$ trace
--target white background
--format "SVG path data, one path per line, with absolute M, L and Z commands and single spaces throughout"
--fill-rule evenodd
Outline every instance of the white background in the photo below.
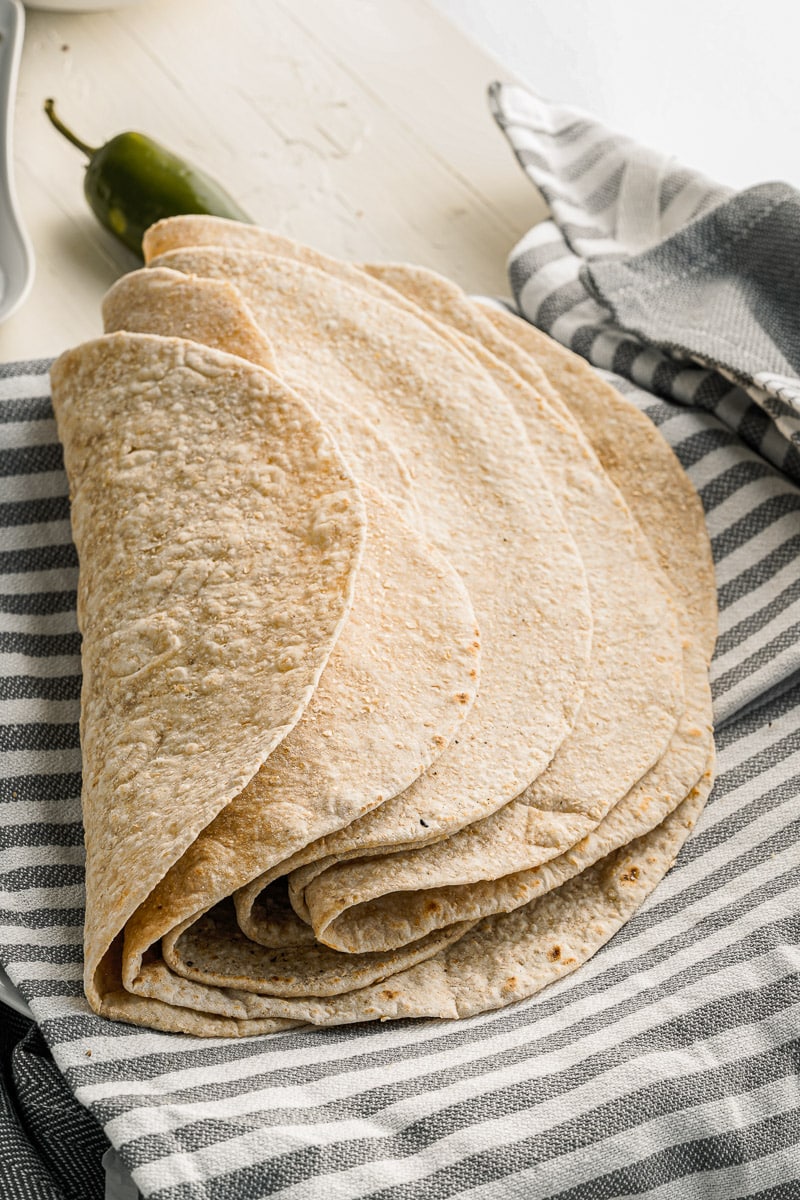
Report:
M 435 5 L 509 70 L 543 96 L 587 109 L 607 124 L 675 157 L 736 188 L 780 178 L 800 187 L 800 6 L 797 0 L 617 0 L 434 0 Z

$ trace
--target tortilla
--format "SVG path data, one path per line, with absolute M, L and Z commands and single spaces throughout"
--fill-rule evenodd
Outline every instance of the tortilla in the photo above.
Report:
M 482 636 L 481 689 L 457 742 L 439 760 L 435 773 L 427 773 L 403 795 L 324 843 L 323 853 L 359 852 L 436 840 L 503 806 L 545 768 L 576 719 L 585 687 L 591 639 L 591 615 L 584 568 L 515 413 L 488 380 L 476 379 L 469 363 L 418 319 L 303 264 L 251 253 L 216 250 L 175 251 L 159 264 L 191 274 L 234 281 L 261 327 L 269 330 L 284 378 L 314 387 L 323 374 L 328 388 L 371 418 L 401 455 L 412 474 L 430 540 L 444 552 L 468 588 Z
M 102 305 L 105 332 L 120 330 L 186 338 L 240 356 L 274 373 L 276 365 L 273 347 L 236 289 L 226 281 L 195 278 L 164 268 L 134 271 L 124 276 L 106 293 Z M 392 446 L 383 439 L 373 424 L 320 386 L 306 394 L 360 481 L 385 494 L 400 510 L 406 521 L 419 531 L 423 524 L 415 502 L 411 476 Z
M 152 960 L 159 938 L 175 937 L 213 905 L 268 868 L 273 868 L 315 839 L 350 822 L 406 788 L 442 754 L 463 723 L 478 691 L 478 637 L 471 605 L 462 584 L 442 556 L 408 528 L 386 500 L 365 487 L 369 531 L 350 617 L 302 719 L 241 793 L 196 838 L 127 923 L 121 976 L 129 991 L 140 992 L 142 959 Z M 338 970 L 361 979 L 366 966 L 354 959 Z M 417 962 L 425 955 L 418 946 L 409 957 Z M 431 940 L 427 952 L 433 954 L 443 939 Z M 407 620 L 413 605 L 417 620 Z M 174 980 L 160 998 L 175 988 Z
M 518 862 L 510 864 L 501 856 L 498 864 L 497 846 L 508 845 L 519 858 L 521 851 L 528 851 L 522 855 L 523 860 L 531 854 L 524 836 L 531 821 L 523 816 L 521 826 L 518 818 L 516 826 L 509 819 L 517 805 L 515 801 L 493 817 L 446 841 L 407 856 L 404 864 L 407 872 L 413 876 L 413 868 L 409 873 L 409 867 L 418 866 L 419 872 L 425 879 L 427 888 L 433 887 L 437 881 L 437 866 L 441 873 L 441 859 L 446 860 L 448 866 L 463 878 L 466 874 L 463 855 L 459 855 L 457 843 L 462 840 L 473 843 L 471 869 L 476 879 L 483 879 L 495 873 L 499 874 L 510 866 L 526 865 Z M 418 933 L 413 927 L 413 923 L 406 920 L 402 922 L 403 932 L 393 938 L 386 938 L 387 930 L 391 928 L 391 923 L 385 920 L 369 922 L 369 907 L 362 902 L 370 893 L 353 882 L 356 878 L 360 883 L 365 876 L 375 881 L 374 894 L 380 895 L 388 889 L 402 886 L 402 867 L 398 868 L 398 859 L 403 857 L 394 855 L 391 859 L 378 859 L 341 868 L 334 867 L 323 876 L 323 884 L 331 877 L 344 876 L 342 891 L 347 895 L 347 904 L 359 906 L 355 909 L 353 924 L 362 935 L 365 925 L 380 932 L 382 939 L 378 944 L 385 947 L 412 940 Z M 448 286 L 451 294 L 449 298 L 452 307 L 455 289 L 425 272 L 408 268 L 388 268 L 396 286 L 398 273 L 401 277 L 400 286 L 407 297 L 419 301 L 421 292 L 428 292 L 424 296 L 427 309 L 433 308 L 440 312 L 446 305 L 447 296 L 442 297 L 441 292 Z M 545 846 L 534 846 L 541 858 L 555 855 L 576 839 L 576 833 L 563 835 L 560 848 L 551 823 L 550 828 L 538 829 L 540 840 L 545 842 Z M 624 793 L 639 773 L 635 772 L 626 781 L 624 777 L 619 781 L 619 791 L 608 798 L 599 810 L 595 809 L 595 817 L 603 815 L 618 796 Z M 574 429 L 563 440 L 563 456 L 562 461 L 565 466 L 575 457 L 575 448 L 572 442 L 574 434 Z M 333 940 L 333 944 L 352 951 L 364 951 L 375 948 L 375 944 L 362 938 L 357 945 L 351 940 L 344 948 L 340 941 Z M 330 942 L 330 907 L 324 918 L 315 922 L 316 932 Z M 470 327 L 478 324 L 482 319 L 465 310 L 461 315 L 461 325 L 474 332 Z M 318 869 L 318 864 L 307 870 L 295 873 L 302 878 L 313 879 Z M 304 915 L 308 915 L 303 902 L 304 896 L 300 893 L 295 895 L 295 906 Z M 433 906 L 426 903 L 427 892 L 415 898 L 428 914 Z M 609 693 L 605 693 L 597 707 L 601 713 L 605 710 Z M 589 551 L 596 540 L 595 529 L 585 541 Z M 351 267 L 343 267 L 346 278 L 353 279 L 355 274 Z M 597 620 L 597 603 L 595 600 L 595 643 L 598 639 Z M 628 578 L 628 596 L 631 590 L 636 591 L 634 580 Z M 555 762 L 542 778 L 546 778 L 559 761 L 558 755 Z M 475 836 L 483 824 L 488 827 L 481 836 Z M 602 679 L 607 673 L 604 665 L 597 675 Z M 503 835 L 503 821 L 509 826 L 505 837 L 497 835 Z M 590 753 L 585 756 L 585 760 L 595 762 L 595 757 Z M 684 791 L 675 794 L 673 802 L 677 803 Z M 598 465 L 594 464 L 597 475 L 604 479 Z M 699 773 L 699 769 L 686 783 L 691 784 Z M 402 893 L 402 900 L 408 901 L 409 893 Z M 243 922 L 252 936 L 255 930 Z M 267 239 L 272 243 L 277 240 L 270 234 Z M 320 882 L 318 877 L 311 886 L 315 888 Z M 466 306 L 464 298 L 459 296 L 462 307 Z M 381 906 L 381 915 L 385 916 L 386 908 Z M 321 261 L 321 256 L 315 255 L 315 261 Z M 418 864 L 413 861 L 418 858 L 423 861 Z M 623 753 L 616 762 L 626 757 Z M 625 746 L 625 751 L 630 746 L 629 741 Z M 573 741 L 577 731 L 573 729 Z M 436 921 L 436 925 L 447 922 Z M 592 822 L 585 826 L 591 828 Z M 609 692 L 613 697 L 613 688 Z M 451 893 L 457 890 L 451 887 Z M 451 919 L 458 919 L 455 914 Z M 551 414 L 551 431 L 553 414 Z
M 393 948 L 401 943 L 387 940 L 392 923 L 371 923 L 364 903 L 390 888 L 411 888 L 416 871 L 427 889 L 499 876 L 556 855 L 581 838 L 655 761 L 667 744 L 677 719 L 681 686 L 676 621 L 659 586 L 648 570 L 649 551 L 633 520 L 570 421 L 561 421 L 542 401 L 490 359 L 497 381 L 522 411 L 528 434 L 540 447 L 542 464 L 587 566 L 595 629 L 588 699 L 571 734 L 546 772 L 525 793 L 493 817 L 425 850 L 350 867 L 334 865 L 324 872 L 325 860 L 295 870 L 292 880 L 293 904 L 326 944 L 351 952 Z M 255 941 L 265 939 L 263 907 L 256 899 L 261 884 L 276 877 L 273 868 L 236 900 L 242 927 Z M 405 268 L 404 293 L 414 299 L 427 287 L 426 301 L 439 308 L 444 283 L 428 273 Z M 165 307 L 136 298 L 122 309 L 163 329 Z M 147 271 L 129 277 L 124 292 L 147 287 Z M 359 907 L 354 921 L 340 920 L 342 894 L 348 907 Z M 373 942 L 365 938 L 365 924 L 384 940 Z M 462 320 L 469 325 L 477 322 L 468 306 Z M 348 941 L 342 942 L 342 930 L 355 924 Z M 311 906 L 307 907 L 305 888 L 310 882 Z M 606 549 L 606 540 L 614 546 L 613 559 Z M 311 847 L 301 858 L 309 859 L 315 851 Z
M 238 793 L 302 716 L 349 612 L 364 542 L 365 520 L 361 495 L 337 448 L 308 406 L 275 378 L 241 360 L 182 340 L 117 333 L 61 355 L 51 370 L 53 402 L 70 482 L 73 534 L 80 561 L 78 620 L 83 636 L 82 740 L 83 772 L 82 802 L 86 835 L 86 990 L 93 1005 L 101 1002 L 94 982 L 98 964 L 137 906 L 208 822 Z
M 173 273 L 161 272 L 157 294 L 150 302 L 143 298 L 148 282 L 142 275 L 132 276 L 114 289 L 104 307 L 106 320 L 112 322 L 118 319 L 126 319 L 129 312 L 140 329 L 146 319 L 151 328 L 167 329 L 165 322 L 170 319 L 167 307 L 158 300 L 168 297 L 168 283 Z M 126 943 L 126 955 L 125 980 L 130 988 L 140 988 L 139 969 L 142 955 L 150 941 L 166 931 L 166 925 L 148 925 L 140 912 L 130 926 Z M 185 896 L 181 905 L 173 887 L 170 896 L 170 903 L 165 903 L 165 888 L 159 888 L 146 908 L 147 913 L 162 910 L 162 923 L 164 912 L 174 913 L 179 904 L 178 919 L 186 912 L 193 916 L 202 909 L 199 905 L 195 908 Z M 193 895 L 198 896 L 201 889 L 196 884 L 196 870 L 192 865 L 197 856 L 193 852 L 186 856 L 186 865 L 180 874 L 194 885 Z M 188 293 L 185 282 L 176 300 L 179 307 Z M 353 974 L 360 969 L 360 963 L 348 962 L 347 970 Z M 211 896 L 206 896 L 207 904 L 217 898 L 221 888 L 216 886 Z M 236 839 L 232 836 L 227 839 L 230 846 L 235 846 Z M 214 320 L 206 322 L 206 327 L 213 331 Z M 196 299 L 199 304 L 202 290 L 198 289 Z M 419 958 L 419 950 L 414 949 L 413 956 Z M 266 857 L 265 865 L 270 865 L 270 859 Z
M 272 1032 L 302 1021 L 333 1025 L 372 1018 L 467 1015 L 529 995 L 587 959 L 633 912 L 667 869 L 710 789 L 713 757 L 706 670 L 691 637 L 692 619 L 675 605 L 635 522 L 550 382 L 532 387 L 538 368 L 455 289 L 411 269 L 385 268 L 405 296 L 357 269 L 296 246 L 299 262 L 240 251 L 180 251 L 113 291 L 106 320 L 190 335 L 256 357 L 299 387 L 331 428 L 367 506 L 367 533 L 345 623 L 295 727 L 254 771 L 249 784 L 208 817 L 155 883 L 102 960 L 96 981 L 106 1015 L 163 1028 L 225 1037 Z M 426 718 L 414 666 L 395 649 L 410 618 L 416 624 L 422 664 L 454 694 L 465 674 L 477 686 L 474 620 L 467 596 L 473 601 L 484 643 L 479 696 L 460 726 L 444 703 Z M 337 665 L 366 654 L 378 636 L 386 709 L 363 714 L 364 678 Z M 693 554 L 670 558 L 680 588 L 710 612 L 708 597 L 682 580 Z M 189 217 L 178 221 L 182 236 L 198 220 L 204 237 L 228 237 L 228 223 Z M 287 241 L 261 231 L 231 232 L 233 240 L 279 250 Z M 321 945 L 305 919 L 313 912 L 318 933 L 336 929 L 352 953 Z M 395 609 L 384 612 L 379 593 L 388 568 L 396 574 Z M 409 733 L 396 738 L 409 752 L 398 766 L 392 741 L 404 718 Z M 366 623 L 366 593 L 376 596 L 377 636 Z M 171 221 L 149 239 L 150 249 L 174 238 Z M 317 781 L 303 788 L 307 745 Z M 382 539 L 383 567 L 369 553 L 372 535 Z M 399 563 L 416 562 L 403 593 Z M 420 605 L 442 617 L 432 629 Z M 413 759 L 416 779 L 400 791 Z M 293 910 L 284 876 L 292 869 Z M 436 551 L 413 527 L 426 528 Z
M 605 816 L 576 843 L 545 858 L 538 865 L 496 874 L 492 818 L 485 822 L 473 853 L 484 852 L 488 863 L 483 877 L 451 886 L 430 886 L 420 890 L 416 875 L 411 875 L 412 890 L 403 890 L 402 872 L 391 872 L 391 890 L 359 909 L 346 909 L 336 922 L 337 941 L 346 941 L 349 952 L 355 956 L 405 944 L 452 925 L 516 909 L 558 887 L 594 863 L 658 826 L 712 768 L 714 751 L 710 692 L 704 656 L 691 642 L 686 645 L 685 675 L 687 707 L 665 752 L 658 761 Z M 523 842 L 521 859 L 531 861 Z M 503 855 L 504 869 L 509 860 Z
M 491 349 L 563 415 L 569 411 L 587 437 L 607 474 L 631 507 L 653 547 L 664 573 L 671 579 L 685 609 L 692 615 L 696 634 L 710 663 L 716 638 L 717 612 L 714 567 L 702 504 L 678 460 L 654 424 L 584 360 L 529 323 L 493 305 L 474 304 L 484 321 L 493 325 L 506 344 L 502 352 L 495 340 Z M 363 274 L 368 273 L 382 291 L 398 282 L 406 268 L 402 265 L 398 277 L 396 264 L 367 264 L 363 269 L 333 259 L 272 231 L 203 215 L 185 215 L 164 220 L 149 228 L 144 239 L 145 262 L 180 247 L 213 245 L 256 250 L 293 257 L 324 269 L 334 269 L 363 287 Z
M 409 915 L 409 892 L 415 887 L 426 889 L 413 908 L 431 920 L 427 891 L 486 880 L 533 867 L 564 852 L 588 833 L 660 757 L 672 735 L 683 701 L 677 621 L 650 550 L 624 503 L 570 419 L 564 420 L 536 393 L 469 335 L 482 334 L 493 350 L 496 335 L 453 284 L 419 268 L 395 267 L 386 269 L 401 293 L 461 332 L 463 345 L 516 406 L 586 566 L 594 619 L 593 655 L 586 696 L 575 726 L 546 771 L 502 810 L 439 843 L 405 853 L 353 863 L 314 863 L 293 873 L 290 889 L 293 904 L 325 944 L 353 953 L 387 949 L 418 937 Z M 374 917 L 370 902 L 395 890 L 400 894 L 393 910 L 402 910 L 398 920 L 386 921 L 387 905 L 379 904 L 380 920 Z M 674 799 L 679 802 L 696 777 Z
M 274 350 L 265 332 L 258 327 L 246 311 L 238 291 L 226 280 L 192 279 L 178 273 L 165 270 L 133 271 L 116 282 L 104 296 L 101 307 L 105 331 L 154 332 L 153 325 L 164 325 L 166 320 L 153 321 L 154 313 L 168 319 L 168 330 L 162 330 L 160 335 L 181 338 L 241 357 L 276 374 L 276 363 Z
M 274 998 L 232 988 L 220 991 L 188 979 L 182 981 L 181 1002 L 189 1008 L 194 1031 L 213 1036 L 245 1036 L 273 1030 L 263 1023 L 277 1020 L 309 1022 L 321 1026 L 412 1017 L 460 1018 L 500 1007 L 533 995 L 586 962 L 632 916 L 666 874 L 700 814 L 712 785 L 711 764 L 683 802 L 656 828 L 610 854 L 557 889 L 513 911 L 488 917 L 474 925 L 444 951 L 387 979 L 343 995 Z M 226 1010 L 223 1015 L 202 1011 L 209 1004 Z M 219 973 L 221 983 L 229 976 Z
M 602 378 L 586 361 L 523 320 L 501 310 L 483 306 L 486 317 L 510 343 L 523 350 L 524 359 L 515 359 L 515 369 L 528 371 L 541 388 L 542 380 L 558 393 L 590 441 L 605 471 L 631 506 L 654 549 L 663 570 L 676 588 L 684 608 L 691 614 L 696 637 L 704 650 L 707 662 L 711 662 L 717 633 L 717 601 L 713 558 L 701 501 L 673 451 L 653 423 L 632 403 Z

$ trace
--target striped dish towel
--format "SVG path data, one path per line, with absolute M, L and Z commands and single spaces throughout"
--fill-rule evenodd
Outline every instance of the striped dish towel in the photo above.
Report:
M 0 570 L 0 643 L 3 653 L 2 878 L 1 961 L 34 1012 L 39 1031 L 14 1022 L 0 1100 L 0 1197 L 103 1196 L 98 1157 L 110 1139 L 144 1196 L 164 1200 L 356 1200 L 434 1200 L 453 1196 L 471 1200 L 608 1200 L 639 1195 L 658 1200 L 792 1200 L 800 1182 L 800 976 L 800 815 L 800 689 L 796 632 L 800 619 L 800 508 L 794 444 L 796 369 L 784 296 L 800 275 L 800 255 L 785 236 L 774 254 L 745 254 L 736 237 L 766 236 L 786 205 L 772 205 L 760 226 L 751 219 L 762 194 L 734 197 L 639 150 L 575 113 L 546 107 L 516 89 L 495 88 L 493 108 L 520 157 L 550 201 L 554 218 L 532 232 L 512 255 L 512 286 L 521 311 L 604 369 L 659 425 L 685 465 L 706 506 L 717 566 L 723 624 L 714 677 L 720 775 L 707 809 L 674 868 L 635 919 L 582 969 L 528 1002 L 461 1022 L 405 1022 L 287 1033 L 263 1039 L 198 1041 L 109 1023 L 91 1015 L 81 995 L 81 844 L 77 724 L 79 661 L 73 609 L 76 567 L 44 363 L 5 368 L 0 379 Z M 35 1095 L 47 1092 L 45 1043 L 79 1108 L 54 1087 L 54 1126 L 49 1134 Z M 702 260 L 719 266 L 721 304 L 715 309 L 712 273 L 690 269 Z M 704 336 L 696 345 L 676 334 L 686 326 Z M 83 1144 L 85 1168 L 64 1150 Z
M 718 724 L 800 680 L 800 379 L 800 194 L 784 184 L 765 184 L 737 195 L 610 131 L 577 109 L 547 104 L 518 86 L 493 85 L 489 102 L 519 161 L 547 201 L 552 217 L 533 228 L 513 250 L 508 268 L 516 312 L 589 361 L 658 425 L 693 479 L 704 505 L 715 557 L 720 610 L 720 634 L 711 678 Z

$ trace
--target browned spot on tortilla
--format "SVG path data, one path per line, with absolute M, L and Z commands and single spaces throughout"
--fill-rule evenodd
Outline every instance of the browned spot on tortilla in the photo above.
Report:
M 560 959 L 561 955 L 561 947 L 557 945 L 547 952 L 547 957 L 549 961 L 554 962 Z
M 632 865 L 629 870 L 621 875 L 621 882 L 634 882 L 639 879 L 640 871 L 637 865 Z

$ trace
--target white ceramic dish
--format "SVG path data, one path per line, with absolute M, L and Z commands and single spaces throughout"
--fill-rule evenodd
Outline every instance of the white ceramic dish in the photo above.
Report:
M 34 271 L 34 257 L 32 248 L 19 213 L 14 183 L 13 162 L 13 123 L 18 69 L 24 32 L 24 12 L 20 0 L 0 0 L 0 321 L 4 320 L 22 304 L 32 286 Z

